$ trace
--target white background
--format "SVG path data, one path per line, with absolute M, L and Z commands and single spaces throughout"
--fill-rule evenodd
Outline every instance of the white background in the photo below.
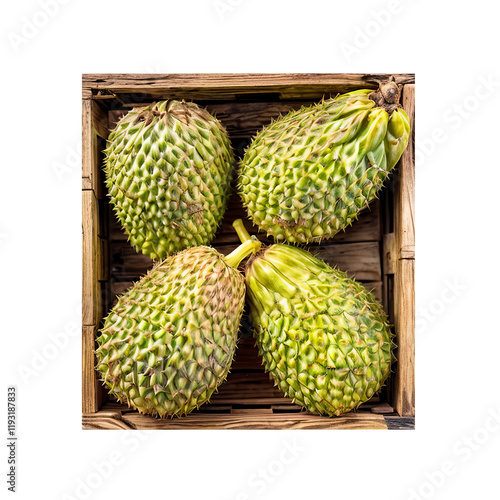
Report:
M 18 498 L 178 498 L 237 499 L 305 498 L 436 499 L 499 498 L 498 477 L 500 431 L 498 247 L 499 146 L 500 86 L 498 15 L 493 1 L 446 2 L 382 0 L 360 2 L 227 0 L 133 2 L 129 0 L 93 1 L 47 0 L 46 15 L 40 0 L 2 2 L 0 125 L 1 129 L 0 261 L 1 271 L 2 392 L 10 384 L 18 385 Z M 100 72 L 363 72 L 416 72 L 417 90 L 417 429 L 413 431 L 320 431 L 292 432 L 247 431 L 107 432 L 81 430 L 81 348 L 80 327 L 81 253 L 80 160 L 81 74 Z M 1 446 L 2 493 L 6 491 L 7 447 Z M 53 350 L 57 337 L 62 347 Z M 6 434 L 6 417 L 0 423 Z

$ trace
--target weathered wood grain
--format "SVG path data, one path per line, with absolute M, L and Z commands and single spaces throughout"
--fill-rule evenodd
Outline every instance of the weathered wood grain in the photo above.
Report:
M 415 258 L 415 173 L 414 158 L 415 96 L 415 92 L 414 85 L 408 85 L 404 87 L 402 99 L 402 104 L 409 117 L 411 126 L 411 135 L 408 147 L 404 151 L 402 157 L 396 170 L 397 180 L 395 184 L 394 201 L 394 214 L 395 242 L 397 258 L 410 259 Z
M 95 345 L 96 326 L 83 326 L 82 331 L 82 411 L 85 413 L 90 413 L 98 411 L 104 399 L 103 395 L 104 391 L 95 368 L 95 357 L 94 353 Z
M 415 417 L 400 417 L 396 415 L 384 415 L 389 430 L 415 430 Z
M 397 336 L 396 341 L 397 347 L 397 364 L 393 380 L 393 387 L 394 405 L 400 416 L 415 416 L 415 340 L 414 336 L 415 324 L 415 309 L 414 305 L 415 297 L 414 286 L 414 271 L 415 261 L 411 259 L 399 259 L 395 277 L 394 292 L 395 329 Z
M 104 195 L 103 185 L 102 181 L 101 148 L 99 138 L 106 139 L 108 135 L 108 120 L 107 115 L 103 112 L 98 104 L 90 99 L 87 99 L 82 101 L 82 190 L 92 189 L 98 199 L 102 199 Z
M 294 413 L 286 414 L 255 410 L 254 412 L 245 412 L 244 414 L 228 415 L 223 414 L 211 415 L 204 414 L 200 415 L 194 413 L 184 417 L 165 420 L 159 420 L 149 416 L 140 415 L 136 413 L 127 413 L 122 416 L 123 421 L 133 428 L 138 429 L 376 429 L 387 430 L 384 416 L 370 413 L 351 413 L 344 416 L 330 418 L 306 413 Z
M 99 279 L 102 268 L 101 244 L 98 235 L 98 222 L 99 218 L 98 207 L 98 203 L 93 190 L 86 190 L 82 192 L 82 323 L 86 326 L 93 326 L 99 323 L 101 316 L 101 310 L 102 306 Z
M 415 412 L 415 291 L 414 268 L 415 264 L 414 191 L 414 144 L 412 140 L 403 154 L 397 170 L 399 179 L 395 187 L 394 198 L 394 218 L 395 250 L 397 258 L 394 280 L 394 320 L 396 333 L 397 355 L 398 360 L 393 385 L 394 404 L 400 417 L 414 416 Z M 414 132 L 414 85 L 404 85 L 402 105 L 410 118 L 411 127 Z
M 97 430 L 101 429 L 112 430 L 126 430 L 135 429 L 131 425 L 123 421 L 121 411 L 115 411 L 100 410 L 100 411 L 84 413 L 83 415 L 82 422 L 83 429 L 88 429 Z
M 165 98 L 179 97 L 210 100 L 225 99 L 235 100 L 239 97 L 264 93 L 275 94 L 281 99 L 314 98 L 320 97 L 326 93 L 331 94 L 350 91 L 360 88 L 378 88 L 378 83 L 389 78 L 389 74 L 374 74 L 370 75 L 360 74 L 160 74 L 156 75 L 148 74 L 84 74 L 82 80 L 83 91 L 86 98 L 91 92 L 95 95 L 98 91 L 110 91 L 116 94 L 138 93 Z M 414 74 L 398 74 L 394 77 L 399 84 L 414 83 Z

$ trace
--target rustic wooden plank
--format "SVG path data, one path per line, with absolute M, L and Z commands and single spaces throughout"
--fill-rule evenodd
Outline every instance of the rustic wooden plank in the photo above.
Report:
M 398 360 L 393 385 L 394 405 L 399 415 L 405 417 L 415 416 L 415 303 L 414 252 L 415 237 L 414 232 L 414 156 L 413 151 L 414 145 L 412 140 L 404 152 L 398 167 L 399 182 L 395 185 L 394 200 L 394 224 L 396 255 L 398 259 L 396 265 L 394 281 L 394 321 L 396 334 L 397 354 Z M 414 130 L 414 85 L 404 86 L 402 104 L 410 119 L 413 136 Z
M 384 415 L 387 425 L 389 430 L 415 430 L 415 417 L 400 417 L 396 415 Z
M 404 151 L 396 171 L 398 177 L 398 181 L 395 187 L 394 215 L 395 241 L 397 258 L 415 258 L 415 229 L 414 225 L 415 201 L 415 181 L 414 148 L 415 106 L 414 108 L 415 90 L 414 85 L 408 85 L 403 88 L 402 104 L 409 117 L 411 126 L 411 136 L 408 147 Z
M 102 199 L 104 195 L 101 168 L 101 145 L 98 136 L 106 140 L 108 133 L 108 121 L 107 114 L 103 112 L 99 105 L 93 101 L 88 99 L 82 101 L 82 190 L 93 189 L 98 199 Z
M 96 413 L 84 413 L 82 419 L 83 429 L 101 429 L 128 430 L 135 428 L 122 420 L 122 415 L 120 411 L 114 411 L 102 410 Z
M 127 93 L 144 93 L 152 95 L 170 96 L 181 91 L 186 98 L 193 96 L 205 96 L 212 99 L 227 98 L 242 94 L 277 93 L 282 97 L 293 98 L 331 93 L 344 92 L 360 88 L 378 88 L 378 82 L 388 79 L 392 75 L 386 74 L 374 74 L 370 75 L 360 74 L 160 74 L 156 75 L 146 74 L 84 74 L 82 79 L 83 88 L 94 90 L 103 89 L 110 90 L 116 94 Z M 396 74 L 394 79 L 401 84 L 414 83 L 414 74 Z
M 232 407 L 232 406 L 227 404 L 223 405 L 205 404 L 200 407 L 200 409 L 196 410 L 198 414 L 205 413 L 231 413 Z
M 92 183 L 92 179 L 88 177 L 82 177 L 82 190 L 92 190 L 93 188 Z M 85 162 L 84 163 L 85 165 Z
M 304 410 L 301 406 L 294 404 L 274 404 L 276 405 L 271 405 L 271 409 L 275 412 L 293 412 L 304 411 Z
M 231 415 L 254 415 L 252 416 L 260 415 L 264 418 L 268 415 L 274 414 L 271 408 L 261 408 L 257 409 L 243 408 L 233 408 L 231 411 Z
M 83 325 L 92 326 L 98 324 L 101 318 L 101 296 L 99 280 L 99 275 L 102 265 L 101 246 L 98 235 L 98 203 L 93 190 L 87 190 L 82 192 L 82 301 L 82 321 Z
M 415 326 L 414 259 L 399 259 L 395 276 L 394 291 L 394 317 L 395 329 L 397 336 L 395 340 L 398 347 L 396 355 L 397 359 L 396 370 L 393 380 L 393 386 L 394 406 L 400 416 L 414 416 L 415 408 L 415 341 L 414 334 Z
M 103 401 L 103 389 L 97 373 L 95 369 L 95 357 L 94 353 L 95 347 L 96 326 L 82 326 L 82 411 L 85 413 L 92 413 L 98 411 Z
M 352 413 L 332 418 L 305 413 L 297 413 L 285 414 L 281 413 L 271 414 L 262 414 L 259 410 L 256 414 L 247 413 L 240 415 L 227 415 L 223 414 L 213 415 L 199 415 L 193 413 L 184 417 L 165 420 L 161 420 L 148 416 L 133 413 L 122 415 L 123 420 L 132 427 L 138 429 L 382 429 L 386 430 L 387 426 L 382 415 L 367 413 Z
M 82 105 L 82 189 L 92 189 L 93 185 L 92 181 L 93 177 L 92 158 L 94 150 L 92 123 L 92 100 L 83 100 Z
M 384 414 L 390 414 L 394 413 L 394 408 L 390 405 L 389 404 L 384 402 L 385 403 L 377 403 L 373 404 L 370 408 L 371 413 Z

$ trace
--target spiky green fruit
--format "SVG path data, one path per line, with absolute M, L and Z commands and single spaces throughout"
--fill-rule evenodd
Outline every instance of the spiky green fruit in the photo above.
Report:
M 163 416 L 184 415 L 206 402 L 228 374 L 235 351 L 240 318 L 243 310 L 245 295 L 244 278 L 236 268 L 242 258 L 261 247 L 258 242 L 247 242 L 225 258 L 213 248 L 203 246 L 187 249 L 157 264 L 125 294 L 120 298 L 105 320 L 101 333 L 97 340 L 97 369 L 109 390 L 117 399 L 142 413 Z
M 334 269 L 304 250 L 284 244 L 274 244 L 250 258 L 246 270 L 247 294 L 257 345 L 266 369 L 285 395 L 311 412 L 337 416 L 355 409 L 370 398 L 380 389 L 390 373 L 392 336 L 386 315 L 378 302 L 365 288 L 342 272 Z M 240 226 L 238 232 L 242 236 L 245 230 Z
M 234 157 L 230 143 L 225 130 L 217 119 L 196 104 L 171 100 L 154 103 L 144 108 L 134 108 L 121 119 L 109 136 L 106 151 L 105 170 L 108 193 L 116 214 L 135 249 L 155 259 L 162 259 L 188 247 L 207 244 L 211 241 L 222 218 L 227 200 Z
M 363 208 L 374 198 L 400 157 L 408 142 L 410 128 L 408 116 L 397 104 L 378 105 L 371 99 L 381 95 L 368 90 L 357 90 L 288 114 L 263 129 L 255 138 L 247 150 L 240 165 L 239 192 L 252 222 L 277 240 L 295 243 L 317 242 L 331 237 L 351 224 Z

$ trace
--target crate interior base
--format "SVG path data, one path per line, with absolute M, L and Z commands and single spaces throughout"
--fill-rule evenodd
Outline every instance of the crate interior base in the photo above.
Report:
M 392 429 L 414 429 L 414 418 L 403 418 L 398 416 L 387 403 L 363 405 L 358 411 L 349 413 L 339 417 L 326 417 L 312 414 L 302 410 L 297 406 L 282 400 L 275 404 L 257 404 L 253 406 L 237 407 L 240 405 L 218 404 L 209 404 L 184 417 L 160 419 L 140 414 L 124 405 L 112 402 L 106 403 L 98 412 L 83 414 L 83 429 L 234 429 L 379 429 L 383 430 Z

